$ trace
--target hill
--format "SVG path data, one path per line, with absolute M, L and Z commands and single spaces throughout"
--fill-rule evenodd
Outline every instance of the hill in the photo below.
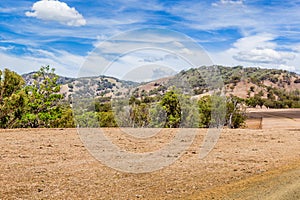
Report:
M 293 72 L 289 72 L 285 70 L 270 69 L 252 68 L 244 68 L 241 66 L 234 67 L 214 66 L 208 67 L 202 66 L 204 67 L 195 68 L 180 72 L 174 76 L 156 80 L 138 85 L 136 89 L 141 93 L 147 94 L 151 96 L 162 95 L 166 90 L 172 86 L 182 87 L 189 91 L 184 91 L 195 97 L 201 97 L 210 93 L 208 92 L 221 86 L 227 96 L 233 95 L 244 99 L 259 98 L 279 101 L 288 100 L 294 100 L 299 101 L 300 91 L 300 76 Z
M 270 69 L 252 68 L 244 68 L 241 66 L 233 67 L 215 66 L 210 67 L 202 67 L 194 69 L 190 69 L 186 71 L 182 71 L 173 78 L 171 78 L 169 82 L 176 80 L 188 80 L 185 82 L 188 82 L 194 92 L 194 95 L 202 94 L 206 92 L 210 89 L 207 85 L 208 82 L 212 84 L 222 82 L 224 85 L 225 94 L 229 95 L 231 94 L 242 98 L 246 98 L 253 97 L 258 94 L 266 98 L 271 95 L 274 95 L 276 100 L 280 96 L 278 90 L 287 93 L 292 92 L 296 90 L 300 90 L 300 76 L 293 72 L 289 72 L 285 70 Z M 212 75 L 216 77 L 210 76 Z M 213 68 L 214 70 L 210 69 Z
M 123 95 L 127 93 L 129 88 L 135 87 L 139 84 L 134 82 L 128 81 L 120 80 L 116 78 L 107 76 L 84 77 L 76 78 L 71 78 L 62 76 L 58 76 L 58 80 L 57 83 L 61 85 L 60 93 L 64 95 L 66 98 L 70 98 L 73 94 L 80 95 L 99 96 L 104 97 L 102 96 L 112 97 L 119 96 Z M 33 75 L 37 72 L 32 72 L 27 74 L 23 74 L 22 76 L 26 83 L 26 85 L 31 85 L 34 81 Z
M 194 68 L 179 72 L 175 75 L 144 83 L 140 83 L 118 79 L 113 77 L 103 76 L 71 78 L 59 76 L 58 83 L 61 84 L 61 92 L 67 99 L 74 95 L 114 98 L 129 96 L 133 94 L 138 98 L 145 95 L 154 97 L 158 95 L 163 95 L 170 87 L 175 86 L 183 89 L 183 92 L 187 93 L 194 97 L 199 98 L 210 93 L 208 92 L 222 87 L 227 96 L 232 95 L 240 98 L 254 100 L 263 99 L 273 101 L 283 101 L 288 100 L 299 101 L 300 91 L 300 77 L 298 74 L 284 70 L 255 68 L 245 68 L 241 66 L 232 67 L 218 66 L 203 66 L 198 68 Z M 22 75 L 27 84 L 32 84 L 34 71 L 31 73 Z M 271 102 L 264 102 L 268 107 L 272 107 Z M 252 105 L 258 104 L 262 104 L 262 102 L 257 102 Z

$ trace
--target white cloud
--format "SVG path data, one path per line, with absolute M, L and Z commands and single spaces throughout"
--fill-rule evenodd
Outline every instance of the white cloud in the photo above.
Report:
M 4 51 L 0 51 L 0 58 L 1 62 L 0 64 L 0 68 L 8 68 L 21 74 L 27 73 L 29 72 L 36 71 L 42 66 L 48 65 L 55 68 L 57 74 L 72 77 L 76 77 L 79 69 L 84 60 L 83 56 L 74 55 L 64 51 L 50 52 L 44 50 L 34 49 L 29 49 L 27 50 L 33 54 L 31 56 L 27 55 L 28 56 L 18 56 L 9 54 Z
M 299 51 L 295 50 L 295 46 L 281 46 L 273 40 L 277 37 L 271 34 L 262 33 L 256 35 L 244 37 L 239 39 L 231 45 L 233 47 L 221 52 L 212 53 L 210 54 L 215 64 L 229 65 L 230 66 L 242 65 L 246 67 L 257 67 L 270 68 L 285 69 L 291 71 L 300 71 L 294 66 L 299 66 Z
M 285 65 L 282 64 L 277 67 L 280 69 L 290 71 L 296 71 L 297 70 L 295 66 Z
M 84 76 L 90 76 L 94 74 L 102 74 L 114 76 L 120 78 L 129 71 L 140 66 L 152 64 L 167 66 L 174 68 L 174 71 L 180 71 L 186 68 L 204 65 L 211 65 L 212 63 L 210 59 L 200 46 L 188 37 L 180 33 L 164 29 L 138 29 L 117 35 L 105 41 L 101 41 L 103 37 L 99 36 L 99 41 L 94 44 L 95 48 L 88 56 L 81 70 L 81 74 Z M 105 68 L 109 65 L 109 69 Z
M 9 13 L 13 12 L 17 10 L 16 8 L 8 8 L 0 7 L 0 13 Z
M 233 58 L 240 61 L 250 62 L 257 63 L 261 63 L 280 64 L 284 64 L 288 62 L 286 61 L 293 60 L 295 57 L 294 53 L 290 52 L 277 51 L 273 49 L 265 48 L 256 48 L 249 51 L 241 51 L 236 54 L 238 55 L 234 55 Z
M 167 66 L 157 65 L 158 64 L 153 65 L 149 64 L 150 65 L 145 65 L 139 66 L 133 69 L 126 74 L 121 78 L 124 80 L 128 80 L 136 82 L 143 82 L 155 80 L 161 78 L 167 77 L 176 74 L 176 71 L 173 69 Z
M 245 37 L 238 40 L 233 44 L 233 47 L 226 51 L 232 55 L 232 57 L 236 60 L 244 62 L 256 63 L 261 64 L 265 63 L 272 64 L 285 64 L 291 60 L 295 59 L 295 52 L 291 51 L 283 51 L 277 50 L 279 45 L 273 41 L 276 36 L 269 34 L 263 33 L 257 35 Z
M 228 5 L 243 5 L 243 0 L 220 0 L 219 2 L 213 3 L 212 4 L 213 6 Z
M 86 21 L 82 15 L 73 7 L 69 7 L 66 3 L 58 1 L 59 0 L 42 0 L 33 4 L 33 5 L 31 9 L 33 11 L 29 12 L 29 11 L 24 14 L 29 17 L 36 17 L 36 18 L 48 21 L 56 21 L 62 24 L 64 24 L 70 26 L 81 26 L 86 25 Z
M 259 14 L 261 18 L 262 16 L 258 9 L 249 6 L 238 0 L 234 1 L 229 1 L 221 0 L 208 5 L 202 1 L 195 2 L 190 0 L 190 2 L 186 1 L 180 4 L 175 4 L 169 8 L 166 8 L 166 11 L 176 16 L 183 18 L 182 22 L 178 22 L 182 26 L 186 26 L 192 29 L 201 30 L 216 30 L 227 27 L 231 28 L 233 27 L 237 27 L 242 30 L 251 28 L 252 30 L 257 27 L 260 27 L 262 22 L 258 20 L 255 16 Z
M 249 36 L 248 36 L 238 39 L 233 45 L 236 49 L 243 50 L 251 50 L 255 48 L 276 48 L 276 43 L 272 42 L 271 42 L 276 36 L 266 33 L 263 33 L 255 35 Z
M 3 51 L 8 51 L 14 49 L 14 47 L 13 46 L 3 47 L 5 46 L 0 46 L 0 50 Z
M 190 50 L 187 48 L 182 48 L 179 52 L 183 54 L 184 55 L 193 55 L 194 53 Z

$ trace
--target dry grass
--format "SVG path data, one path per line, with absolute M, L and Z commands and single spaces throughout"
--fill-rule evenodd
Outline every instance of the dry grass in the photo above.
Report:
M 199 129 L 196 138 L 188 150 L 174 163 L 168 167 L 151 173 L 134 174 L 117 171 L 102 164 L 91 156 L 82 143 L 75 129 L 36 129 L 32 130 L 0 130 L 0 199 L 89 199 L 173 199 L 202 198 L 207 199 L 220 195 L 217 189 L 255 175 L 262 175 L 273 169 L 287 165 L 300 160 L 300 131 L 296 129 L 276 129 L 250 130 L 244 129 L 234 130 L 224 129 L 216 146 L 205 159 L 199 159 L 200 146 L 207 131 L 206 129 Z M 172 129 L 165 130 L 156 136 L 146 139 L 133 139 L 124 135 L 117 129 L 104 129 L 113 142 L 128 151 L 143 152 L 157 149 L 172 139 Z

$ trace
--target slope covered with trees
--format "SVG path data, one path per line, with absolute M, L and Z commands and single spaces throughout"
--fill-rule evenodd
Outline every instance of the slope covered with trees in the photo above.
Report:
M 300 108 L 300 102 L 300 77 L 295 73 L 282 70 L 251 68 L 215 66 L 207 67 L 201 67 L 180 72 L 174 76 L 141 84 L 105 76 L 74 78 L 69 78 L 57 76 L 54 70 L 47 66 L 42 68 L 37 72 L 21 76 L 7 69 L 0 71 L 0 128 L 33 127 L 73 127 L 77 126 L 84 127 L 164 127 L 168 128 L 187 127 L 205 127 L 225 125 L 231 128 L 242 127 L 245 120 L 245 107 L 265 106 L 272 108 Z

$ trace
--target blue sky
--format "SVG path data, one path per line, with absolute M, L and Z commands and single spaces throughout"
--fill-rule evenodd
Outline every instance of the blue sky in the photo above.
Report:
M 24 73 L 36 70 L 42 65 L 49 65 L 56 68 L 57 74 L 76 77 L 81 67 L 98 45 L 103 45 L 103 41 L 129 30 L 154 28 L 172 30 L 186 35 L 202 46 L 211 59 L 213 64 L 220 64 L 230 66 L 240 65 L 291 70 L 300 73 L 300 0 L 291 1 L 267 0 L 263 1 L 255 0 L 212 0 L 208 1 L 160 0 L 145 1 L 133 0 L 112 0 L 108 1 L 88 0 L 48 0 L 34 1 L 28 0 L 8 1 L 0 1 L 0 69 L 9 68 L 20 73 Z M 116 55 L 116 49 L 110 49 L 109 55 Z M 133 36 L 126 44 L 135 43 Z M 162 33 L 161 38 L 166 37 Z M 152 57 L 158 56 L 152 53 Z

